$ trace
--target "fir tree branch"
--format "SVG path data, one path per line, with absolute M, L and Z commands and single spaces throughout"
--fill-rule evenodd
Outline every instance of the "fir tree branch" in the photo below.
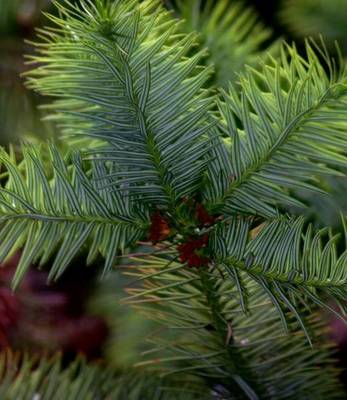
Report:
M 7 170 L 9 176 L 6 186 L 0 189 L 0 218 L 2 241 L 0 248 L 0 259 L 3 260 L 9 257 L 20 248 L 24 248 L 14 279 L 14 287 L 18 284 L 32 262 L 45 263 L 60 246 L 50 271 L 49 279 L 59 277 L 75 255 L 89 242 L 88 260 L 90 264 L 100 252 L 105 258 L 105 272 L 114 266 L 118 251 L 122 251 L 144 235 L 148 224 L 146 213 L 137 206 L 137 212 L 129 200 L 116 194 L 101 190 L 91 182 L 84 172 L 81 160 L 78 154 L 73 155 L 72 164 L 68 166 L 55 146 L 49 147 L 51 171 L 46 171 L 43 165 L 41 152 L 30 145 L 22 146 L 24 160 L 18 167 L 3 150 L 0 155 L 0 160 Z M 104 167 L 94 163 L 94 178 L 104 171 Z
M 264 65 L 260 72 L 250 68 L 246 74 L 240 76 L 241 92 L 231 86 L 229 94 L 224 93 L 224 101 L 219 102 L 223 120 L 220 131 L 228 137 L 225 141 L 227 149 L 220 149 L 209 169 L 208 194 L 211 210 L 223 210 L 227 213 L 243 212 L 263 215 L 267 218 L 277 216 L 276 206 L 303 206 L 300 202 L 287 192 L 286 188 L 300 188 L 308 190 L 318 190 L 314 177 L 326 174 L 341 175 L 338 168 L 347 166 L 345 153 L 346 148 L 344 123 L 347 97 L 347 77 L 343 61 L 338 72 L 334 61 L 318 45 L 315 52 L 307 42 L 307 60 L 300 57 L 295 48 L 284 44 L 280 61 L 274 60 Z M 325 60 L 329 74 L 325 72 L 319 56 Z M 222 141 L 218 147 L 225 146 Z
M 61 124 L 63 132 L 69 135 L 88 137 L 108 142 L 106 146 L 93 148 L 91 154 L 116 165 L 117 171 L 105 177 L 104 186 L 120 189 L 126 185 L 131 194 L 142 196 L 143 201 L 172 206 L 184 196 L 191 196 L 200 185 L 202 173 L 206 165 L 205 156 L 210 146 L 206 133 L 211 129 L 206 113 L 213 106 L 212 99 L 203 87 L 212 69 L 197 66 L 205 51 L 187 57 L 196 40 L 194 34 L 186 35 L 178 34 L 179 24 L 160 6 L 159 1 L 143 1 L 111 2 L 98 0 L 94 6 L 89 2 L 82 2 L 82 6 L 74 6 L 67 2 L 57 5 L 63 18 L 49 16 L 56 26 L 43 31 L 44 42 L 37 45 L 38 55 L 33 57 L 32 62 L 41 64 L 28 74 L 29 86 L 46 95 L 60 98 L 49 108 L 55 110 L 54 119 Z
M 278 309 L 279 313 L 283 316 L 282 308 L 290 308 L 300 318 L 297 304 L 299 299 L 304 303 L 308 300 L 335 312 L 328 304 L 326 296 L 332 297 L 338 304 L 346 298 L 347 292 L 347 249 L 343 250 L 342 254 L 338 254 L 337 247 L 340 235 L 334 235 L 327 228 L 316 232 L 311 225 L 306 228 L 304 218 L 281 218 L 265 224 L 254 238 L 251 234 L 251 225 L 249 220 L 240 218 L 219 225 L 212 233 L 210 243 L 215 262 L 237 283 L 241 300 L 241 304 L 245 304 L 245 297 L 237 271 L 243 271 L 256 281 L 268 294 Z
M 340 398 L 341 393 L 336 389 L 336 374 L 329 355 L 329 345 L 316 349 L 308 349 L 303 339 L 302 327 L 296 322 L 294 314 L 290 311 L 285 313 L 285 318 L 289 321 L 293 334 L 281 335 L 281 323 L 276 308 L 272 305 L 267 293 L 244 273 L 239 273 L 248 297 L 248 315 L 239 306 L 238 290 L 229 275 L 221 277 L 216 267 L 201 270 L 191 269 L 175 261 L 175 253 L 171 256 L 157 256 L 136 259 L 133 270 L 129 269 L 125 274 L 138 278 L 143 284 L 139 287 L 128 288 L 129 296 L 125 301 L 131 304 L 148 318 L 158 322 L 162 328 L 147 339 L 154 349 L 143 354 L 145 361 L 139 365 L 145 365 L 155 371 L 159 370 L 165 376 L 178 375 L 193 372 L 208 382 L 214 382 L 216 392 L 224 399 L 245 398 L 253 399 L 260 398 L 277 400 L 311 396 L 334 398 Z M 325 334 L 316 319 L 309 318 L 314 340 L 323 339 Z M 321 385 L 321 379 L 325 379 L 325 384 Z M 303 319 L 307 322 L 307 317 L 303 315 Z

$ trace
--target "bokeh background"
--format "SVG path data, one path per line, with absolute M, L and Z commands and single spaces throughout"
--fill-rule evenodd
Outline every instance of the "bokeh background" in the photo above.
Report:
M 96 268 L 84 266 L 83 258 L 77 260 L 59 282 L 46 286 L 47 272 L 32 269 L 18 290 L 14 294 L 10 289 L 10 281 L 18 259 L 16 254 L 8 263 L 0 268 L 0 348 L 26 349 L 35 352 L 53 352 L 60 349 L 67 360 L 82 351 L 88 358 L 104 358 L 117 368 L 125 368 L 134 361 L 142 350 L 143 338 L 151 328 L 148 322 L 119 303 L 126 278 L 114 272 L 107 280 L 99 281 Z M 30 65 L 26 65 L 24 55 L 32 52 L 30 41 L 35 37 L 35 29 L 48 23 L 43 13 L 49 11 L 54 12 L 51 0 L 0 0 L 0 144 L 15 151 L 21 139 L 34 142 L 41 138 L 55 139 L 57 135 L 56 128 L 45 116 L 45 112 L 38 107 L 45 99 L 26 89 L 22 75 Z M 319 37 L 320 33 L 332 53 L 336 52 L 335 40 L 337 40 L 342 51 L 347 53 L 347 0 L 248 0 L 243 3 L 254 9 L 258 16 L 255 20 L 266 28 L 268 33 L 258 50 L 262 50 L 279 40 L 295 41 L 299 49 L 304 49 L 304 38 L 308 36 Z M 308 217 L 318 226 L 330 224 L 337 230 L 341 229 L 339 214 L 340 209 L 347 211 L 347 179 L 335 178 L 322 181 L 321 186 L 329 192 L 328 196 L 306 193 L 296 193 L 308 206 L 306 212 Z M 340 365 L 346 370 L 347 350 L 347 330 L 339 321 L 330 318 L 331 337 L 338 344 Z M 164 1 L 178 13 L 175 1 Z M 342 376 L 346 383 L 346 373 Z

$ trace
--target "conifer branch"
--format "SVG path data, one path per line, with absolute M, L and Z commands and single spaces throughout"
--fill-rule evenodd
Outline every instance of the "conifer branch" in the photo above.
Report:
M 3 260 L 9 257 L 20 248 L 24 247 L 14 280 L 14 287 L 18 284 L 32 262 L 46 263 L 58 248 L 50 273 L 50 279 L 59 277 L 76 254 L 80 252 L 84 245 L 89 241 L 88 262 L 91 263 L 100 252 L 105 258 L 105 272 L 114 266 L 118 251 L 123 251 L 143 236 L 148 225 L 146 213 L 137 205 L 136 211 L 132 202 L 116 193 L 111 193 L 94 186 L 83 170 L 82 161 L 77 153 L 72 156 L 72 164 L 67 164 L 55 146 L 49 146 L 51 171 L 45 171 L 40 151 L 29 145 L 24 145 L 22 149 L 24 160 L 17 166 L 3 150 L 0 155 L 0 162 L 6 167 L 9 177 L 5 187 L 0 188 L 0 220 L 2 240 L 0 247 L 0 259 Z M 94 163 L 93 170 L 94 178 L 105 172 L 103 166 Z
M 291 327 L 292 333 L 285 335 L 281 334 L 281 321 L 266 292 L 243 272 L 239 272 L 248 298 L 248 315 L 240 307 L 237 287 L 226 273 L 223 278 L 215 267 L 204 270 L 189 269 L 175 260 L 175 253 L 170 256 L 157 256 L 135 259 L 134 269 L 128 269 L 126 274 L 139 279 L 143 284 L 139 287 L 128 288 L 129 296 L 125 301 L 147 317 L 159 323 L 162 328 L 147 339 L 153 350 L 145 352 L 143 364 L 155 371 L 160 370 L 164 376 L 178 375 L 193 372 L 207 381 L 211 380 L 215 383 L 216 393 L 227 399 L 237 398 L 237 393 L 241 398 L 254 399 L 292 399 L 308 396 L 332 396 L 341 397 L 336 385 L 336 372 L 331 364 L 331 359 L 325 358 L 323 349 L 308 349 L 303 338 L 302 328 L 290 311 L 283 312 Z M 325 334 L 318 320 L 306 315 L 301 316 L 311 327 L 310 332 L 314 341 Z M 325 384 L 321 385 L 321 379 L 325 379 Z M 302 351 L 306 357 L 301 358 Z M 299 357 L 302 363 L 296 361 Z
M 197 66 L 205 51 L 187 57 L 196 40 L 195 34 L 183 35 L 178 32 L 179 24 L 160 5 L 158 0 L 152 1 L 105 2 L 98 0 L 95 5 L 86 1 L 82 7 L 65 2 L 57 5 L 64 18 L 49 17 L 57 27 L 45 29 L 43 42 L 36 45 L 38 53 L 31 61 L 41 65 L 28 74 L 29 87 L 46 95 L 60 98 L 49 107 L 55 111 L 52 117 L 59 122 L 65 135 L 84 138 L 80 144 L 84 145 L 89 137 L 108 143 L 91 149 L 90 154 L 114 164 L 116 171 L 105 177 L 104 186 L 120 189 L 126 185 L 128 191 L 148 202 L 172 206 L 185 196 L 189 196 L 197 191 L 206 162 L 205 156 L 210 146 L 206 133 L 211 129 L 206 112 L 214 105 L 208 91 L 202 87 L 209 77 L 212 69 Z
M 214 160 L 209 167 L 208 193 L 211 210 L 223 210 L 227 213 L 252 213 L 272 218 L 277 214 L 276 206 L 304 206 L 287 190 L 299 188 L 307 190 L 319 190 L 315 181 L 315 177 L 329 174 L 341 176 L 339 168 L 347 166 L 345 134 L 345 128 L 347 96 L 347 73 L 342 59 L 337 67 L 334 60 L 330 58 L 323 47 L 307 43 L 307 59 L 302 58 L 293 46 L 283 45 L 280 61 L 273 59 L 264 65 L 261 71 L 249 68 L 247 73 L 240 76 L 241 91 L 231 85 L 229 93 L 224 93 L 224 101 L 219 101 L 222 120 L 219 126 L 225 138 L 218 146 L 227 148 L 215 150 Z M 329 73 L 326 73 L 319 57 L 324 59 Z
M 254 238 L 251 234 L 251 225 L 249 220 L 238 218 L 240 219 L 223 223 L 212 232 L 210 244 L 212 253 L 215 261 L 237 285 L 242 304 L 246 303 L 242 282 L 238 276 L 241 271 L 246 273 L 264 289 L 278 308 L 280 315 L 283 315 L 282 308 L 290 308 L 297 313 L 296 305 L 298 300 L 304 303 L 308 300 L 335 312 L 328 304 L 326 296 L 337 301 L 338 306 L 347 297 L 347 250 L 345 249 L 339 254 L 337 250 L 337 245 L 340 241 L 340 235 L 334 235 L 327 228 L 315 232 L 311 224 L 306 228 L 304 218 L 280 218 L 264 225 Z M 297 316 L 300 319 L 299 312 Z

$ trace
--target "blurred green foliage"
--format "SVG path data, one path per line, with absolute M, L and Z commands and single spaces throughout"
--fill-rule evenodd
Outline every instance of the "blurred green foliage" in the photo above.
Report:
M 1 0 L 0 5 L 0 35 L 9 35 L 18 34 L 24 30 L 31 30 L 38 22 L 41 15 L 41 11 L 48 8 L 51 4 L 51 0 Z
M 1 0 L 0 3 L 0 144 L 5 145 L 9 142 L 16 142 L 21 135 L 40 136 L 52 133 L 51 129 L 47 123 L 41 122 L 42 113 L 38 111 L 37 106 L 39 102 L 38 96 L 27 90 L 24 86 L 23 81 L 20 76 L 25 70 L 24 59 L 23 54 L 30 52 L 30 47 L 24 44 L 24 40 L 29 38 L 33 32 L 34 27 L 39 21 L 42 10 L 47 9 L 52 0 Z
M 343 50 L 347 51 L 347 25 L 346 21 L 347 15 L 347 0 L 284 0 L 280 12 L 280 19 L 297 38 L 304 38 L 308 36 L 316 37 L 321 34 L 331 48 L 336 40 Z
M 261 56 L 268 52 L 274 54 L 278 47 L 276 42 L 269 46 L 272 41 L 272 32 L 270 28 L 264 26 L 254 9 L 250 7 L 245 7 L 245 3 L 238 1 L 220 0 L 216 2 L 212 0 L 176 0 L 167 2 L 169 8 L 173 8 L 184 21 L 182 25 L 182 31 L 186 33 L 195 31 L 198 35 L 200 49 L 208 48 L 207 63 L 213 65 L 215 70 L 213 80 L 216 87 L 227 87 L 230 81 L 235 81 L 239 73 L 248 65 L 256 66 Z
M 96 289 L 90 299 L 88 308 L 88 312 L 96 315 L 105 319 L 109 328 L 109 337 L 103 349 L 103 356 L 109 364 L 115 367 L 124 369 L 132 366 L 139 358 L 140 353 L 146 350 L 145 339 L 154 328 L 154 323 L 140 313 L 134 312 L 133 308 L 121 303 L 121 300 L 125 298 L 126 294 L 123 289 L 129 283 L 129 279 L 119 273 L 119 271 L 112 271 L 107 278 L 99 282 Z

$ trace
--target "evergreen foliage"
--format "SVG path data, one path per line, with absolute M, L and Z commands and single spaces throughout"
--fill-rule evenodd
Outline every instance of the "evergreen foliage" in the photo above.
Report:
M 268 46 L 271 36 L 271 31 L 263 26 L 254 10 L 238 1 L 234 2 L 223 0 L 216 2 L 210 0 L 206 1 L 196 0 L 189 1 L 179 0 L 175 0 L 171 6 L 176 9 L 180 17 L 183 18 L 183 30 L 187 33 L 195 31 L 199 34 L 199 47 L 203 48 L 207 46 L 208 52 L 207 59 L 215 68 L 215 73 L 213 77 L 213 83 L 219 87 L 227 87 L 230 81 L 235 81 L 238 75 L 244 68 L 245 64 L 256 66 L 261 56 L 265 56 L 267 52 L 272 53 L 277 51 L 277 42 Z
M 166 381 L 153 375 L 149 376 L 142 373 L 128 373 L 118 376 L 113 372 L 96 365 L 90 367 L 81 356 L 67 367 L 63 367 L 63 360 L 59 354 L 52 358 L 40 357 L 30 357 L 26 355 L 13 354 L 9 352 L 2 355 L 0 359 L 0 370 L 2 378 L 0 386 L 0 397 L 5 400 L 59 400 L 63 399 L 74 400 L 84 399 L 89 400 L 101 399 L 110 400 L 140 400 L 144 399 L 167 400 L 174 400 L 182 398 L 174 389 L 170 390 L 166 386 Z M 180 390 L 185 389 L 184 397 L 190 400 L 201 399 L 205 396 L 191 386 L 186 388 L 183 383 Z M 179 382 L 175 383 L 179 388 Z
M 337 60 L 330 57 L 323 44 L 307 41 L 305 56 L 299 55 L 294 45 L 282 44 L 279 56 L 266 54 L 256 68 L 248 66 L 235 83 L 216 93 L 209 88 L 210 78 L 224 85 L 225 73 L 220 74 L 218 57 L 212 54 L 211 60 L 216 62 L 217 76 L 211 66 L 203 66 L 205 51 L 198 46 L 199 36 L 185 32 L 180 23 L 155 0 L 82 0 L 78 6 L 66 0 L 56 3 L 60 17 L 48 16 L 54 25 L 39 31 L 40 42 L 36 44 L 37 54 L 29 61 L 35 65 L 27 76 L 29 86 L 54 100 L 46 107 L 72 149 L 61 151 L 57 145 L 22 145 L 22 161 L 2 150 L 0 157 L 6 179 L 0 190 L 0 215 L 1 231 L 0 260 L 4 260 L 20 247 L 24 250 L 13 281 L 16 287 L 31 263 L 50 264 L 50 279 L 58 279 L 78 252 L 86 251 L 88 265 L 100 255 L 105 259 L 104 273 L 108 271 L 142 239 L 163 243 L 159 255 L 143 255 L 129 272 L 137 277 L 139 286 L 131 290 L 127 301 L 160 324 L 171 328 L 169 334 L 161 331 L 151 339 L 153 348 L 136 367 L 146 369 L 155 366 L 161 376 L 175 376 L 198 382 L 208 397 L 220 399 L 288 399 L 313 397 L 324 399 L 342 398 L 330 347 L 326 342 L 324 325 L 315 316 L 317 305 L 336 312 L 334 302 L 343 312 L 347 289 L 347 233 L 337 235 L 328 227 L 318 231 L 301 216 L 287 214 L 287 206 L 303 207 L 294 194 L 294 189 L 319 190 L 318 178 L 325 175 L 341 176 L 340 167 L 346 167 L 347 72 L 342 57 Z M 209 4 L 195 27 L 204 31 L 204 44 L 216 44 L 215 51 L 227 44 L 211 35 L 226 8 L 225 2 L 209 13 Z M 254 37 L 260 28 L 249 25 L 234 41 L 240 46 L 244 36 L 249 34 L 240 63 L 252 58 L 264 36 Z M 233 36 L 238 25 L 249 13 L 240 14 L 236 6 L 227 12 L 219 27 L 226 37 Z M 181 2 L 181 9 L 192 19 L 191 11 Z M 307 342 L 323 344 L 318 348 L 311 349 Z M 144 391 L 143 398 L 152 398 Z
M 12 0 L 5 0 L 1 2 L 0 7 L 0 33 L 3 34 L 8 34 L 11 28 L 11 25 L 15 22 L 16 16 L 16 9 L 18 5 L 18 1 L 16 0 L 10 1 Z
M 343 398 L 344 395 L 335 376 L 336 371 L 327 347 L 308 349 L 302 328 L 295 320 L 295 314 L 289 311 L 286 316 L 292 323 L 293 335 L 283 335 L 279 318 L 275 309 L 265 291 L 242 272 L 236 272 L 235 267 L 227 268 L 223 273 L 215 267 L 198 272 L 177 262 L 174 253 L 170 255 L 152 256 L 145 260 L 139 259 L 134 260 L 138 266 L 130 275 L 144 282 L 142 288 L 130 288 L 127 302 L 143 312 L 145 316 L 159 322 L 163 329 L 149 339 L 152 349 L 145 353 L 146 360 L 139 365 L 148 365 L 154 370 L 160 370 L 166 377 L 192 373 L 212 382 L 221 399 L 306 399 Z M 313 336 L 322 335 L 313 339 L 324 341 L 324 330 L 317 316 L 306 313 L 305 321 L 309 321 Z M 247 315 L 239 305 L 239 288 L 234 279 L 242 280 L 247 294 Z
M 297 36 L 312 36 L 317 37 L 317 34 L 322 34 L 329 45 L 333 46 L 334 41 L 338 41 L 345 49 L 345 44 L 347 35 L 345 25 L 345 17 L 347 10 L 347 2 L 344 0 L 333 0 L 328 2 L 323 0 L 283 0 L 283 3 L 281 4 L 280 17 L 284 24 Z

